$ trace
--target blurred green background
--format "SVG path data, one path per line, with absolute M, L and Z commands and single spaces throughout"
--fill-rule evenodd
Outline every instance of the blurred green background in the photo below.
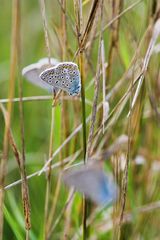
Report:
M 160 217 L 159 187 L 160 183 L 159 177 L 160 169 L 160 118 L 156 114 L 151 101 L 152 95 L 159 113 L 160 101 L 160 59 L 159 54 L 154 54 L 151 58 L 147 75 L 138 103 L 142 111 L 138 112 L 131 123 L 132 124 L 138 120 L 138 127 L 134 126 L 131 133 L 135 136 L 131 150 L 131 160 L 129 170 L 129 177 L 126 210 L 131 218 L 124 220 L 120 239 L 144 240 L 158 240 L 160 235 L 159 227 Z M 144 0 L 120 18 L 118 46 L 111 63 L 111 72 L 106 88 L 108 93 L 122 77 L 130 66 L 132 58 L 136 51 L 153 17 L 153 5 L 159 5 L 158 1 Z M 43 101 L 28 101 L 23 103 L 24 109 L 25 146 L 26 154 L 26 170 L 28 175 L 41 169 L 48 157 L 50 134 L 52 100 Z M 36 0 L 20 0 L 21 10 L 20 26 L 21 32 L 21 60 L 20 64 L 22 68 L 47 56 L 40 3 Z M 0 26 L 0 99 L 8 99 L 10 69 L 12 22 L 12 1 L 0 0 L 1 5 Z M 20 185 L 16 185 L 5 191 L 4 212 L 4 240 L 18 240 L 25 239 L 25 232 L 21 191 Z M 31 206 L 31 217 L 32 227 L 30 233 L 30 239 L 44 239 L 44 211 L 46 188 L 46 177 L 43 173 L 41 176 L 36 176 L 28 180 Z M 82 121 L 81 101 L 69 99 L 66 104 L 65 116 L 62 110 L 63 103 L 61 99 L 55 108 L 53 139 L 53 152 L 59 147 L 66 137 L 62 128 L 62 119 L 67 119 L 68 126 L 67 131 L 68 136 Z M 51 52 L 52 57 L 62 61 L 62 44 L 60 43 L 62 35 L 61 8 L 58 0 L 46 0 L 46 15 L 48 23 Z M 82 222 L 82 209 L 81 194 L 76 194 L 72 208 L 70 229 L 68 238 L 63 238 L 65 223 L 65 213 L 49 239 L 82 239 L 81 233 L 78 238 L 73 238 L 74 234 L 78 233 Z M 115 111 L 113 115 L 113 123 L 110 128 L 105 131 L 106 139 L 103 148 L 108 148 L 121 134 L 127 134 L 128 122 L 127 116 L 130 106 L 129 100 L 123 108 L 120 115 L 117 119 Z M 113 239 L 116 224 L 107 231 L 107 215 L 112 223 L 112 205 L 96 215 L 95 220 L 91 226 L 91 239 Z M 76 20 L 73 1 L 66 1 L 67 17 L 67 46 L 65 60 L 72 61 L 77 48 L 77 38 L 73 33 L 71 25 L 75 28 Z M 94 41 L 89 57 L 91 68 L 85 58 L 85 78 L 86 98 L 93 103 L 94 91 L 94 86 L 87 88 L 95 74 L 97 62 L 99 38 Z M 53 159 L 53 163 L 58 162 L 82 148 L 83 135 L 81 130 L 65 149 Z M 12 151 L 10 151 L 5 186 L 20 179 L 20 173 Z M 15 102 L 13 111 L 11 125 L 14 138 L 19 150 L 21 146 L 19 109 L 18 102 Z M 44 90 L 33 85 L 23 77 L 23 96 L 41 96 L 50 94 Z M 128 89 L 131 78 L 126 80 L 109 102 L 111 112 Z M 68 189 L 62 184 L 57 202 L 53 225 L 66 202 Z M 103 36 L 104 40 L 106 63 L 108 61 L 112 38 L 112 27 L 105 29 Z M 112 3 L 117 1 L 104 0 L 104 26 L 112 19 L 113 9 Z M 92 1 L 83 1 L 83 28 L 84 30 L 89 15 Z M 51 208 L 57 182 L 58 171 L 52 171 L 50 202 Z M 4 118 L 0 111 L 0 154 L 3 150 Z M 115 159 L 123 160 L 121 152 L 108 161 L 105 167 L 114 172 L 114 164 Z M 145 39 L 141 47 L 137 60 L 144 56 L 149 42 Z M 102 109 L 97 115 L 96 130 L 101 123 Z M 136 1 L 124 0 L 123 10 Z M 140 155 L 144 160 L 143 164 L 136 164 L 135 158 Z M 92 107 L 86 103 L 86 117 L 91 113 Z M 18 73 L 17 76 L 15 90 L 15 97 L 18 97 Z M 98 148 L 105 138 L 102 134 L 99 139 L 96 147 Z M 121 170 L 118 177 L 120 188 L 123 174 L 123 170 Z M 101 80 L 99 102 L 102 102 L 102 82 Z M 79 162 L 84 158 L 81 153 L 75 161 Z M 113 209 L 120 207 L 120 199 Z M 148 211 L 143 209 L 144 205 L 148 205 Z M 87 135 L 89 130 L 89 125 L 87 125 Z

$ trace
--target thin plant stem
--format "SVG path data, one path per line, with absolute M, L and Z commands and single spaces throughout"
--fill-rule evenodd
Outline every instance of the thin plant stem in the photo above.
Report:
M 51 50 L 49 40 L 49 35 L 47 23 L 46 15 L 45 0 L 40 0 L 41 12 L 42 16 L 43 24 L 45 39 L 46 50 L 47 50 L 49 65 L 51 62 Z
M 83 138 L 83 150 L 84 164 L 86 164 L 86 154 L 87 144 L 86 127 L 86 116 L 85 103 L 85 99 L 84 82 L 84 76 L 83 59 L 83 53 L 80 53 L 79 60 L 81 76 L 81 91 L 82 107 L 82 122 Z M 83 199 L 83 239 L 86 240 L 88 237 L 86 221 L 87 221 L 87 201 L 85 197 Z
M 47 239 L 48 231 L 48 223 L 47 225 L 49 210 L 49 199 L 50 193 L 51 177 L 51 172 L 52 168 L 51 167 L 51 162 L 48 166 L 48 171 L 46 173 L 47 180 L 46 187 L 45 204 L 45 222 L 44 229 L 45 227 L 44 233 L 45 239 Z M 52 151 L 53 147 L 53 137 L 54 121 L 54 115 L 55 107 L 52 106 L 51 117 L 51 121 L 50 134 L 49 151 L 49 157 L 53 156 L 52 155 L 53 149 Z M 53 101 L 54 103 L 54 100 Z
M 15 86 L 16 74 L 17 54 L 17 47 L 18 39 L 17 41 L 18 35 L 17 36 L 18 26 L 18 8 L 19 0 L 15 0 L 12 4 L 12 27 L 11 46 L 11 58 L 10 71 L 9 90 L 8 96 L 9 100 L 7 107 L 7 112 L 8 112 L 5 126 L 3 144 L 3 151 L 2 158 L 0 164 L 0 190 L 1 188 L 0 195 L 0 240 L 3 240 L 3 210 L 4 192 L 4 185 L 6 173 L 6 167 L 8 158 L 9 142 L 9 132 L 11 121 L 11 117 L 13 106 L 12 99 L 14 96 Z
M 79 149 L 75 154 L 71 155 L 71 156 L 64 159 L 63 158 L 63 162 L 64 164 L 68 164 L 73 161 L 71 161 L 71 160 L 78 157 L 81 152 Z M 5 186 L 4 189 L 5 190 L 9 189 L 22 183 L 22 179 L 20 179 L 10 184 Z M 39 171 L 37 171 L 27 176 L 27 179 L 30 179 L 34 177 L 39 175 Z M 57 162 L 59 163 L 56 163 L 51 165 L 51 169 L 56 169 L 61 167 L 61 163 Z M 44 174 L 47 170 L 48 172 L 48 168 L 46 168 L 44 172 Z M 13 143 L 12 145 L 14 145 L 13 138 L 11 139 Z M 14 153 L 17 154 L 17 151 Z M 20 165 L 19 163 L 18 165 Z M 1 188 L 0 190 L 1 192 Z M 20 161 L 19 162 L 20 164 Z
M 45 204 L 44 217 L 44 239 L 47 240 L 47 236 L 48 232 L 47 222 L 49 211 L 49 198 L 50 194 L 51 176 L 51 162 L 48 166 L 48 171 L 46 172 L 46 176 L 47 180 L 46 185 Z M 50 65 L 51 59 L 51 50 L 50 46 L 48 29 L 46 16 L 45 1 L 46 0 L 40 0 L 41 6 L 41 12 L 42 16 L 44 33 L 45 37 L 45 43 L 48 56 L 48 61 Z M 54 107 L 52 106 L 51 115 L 51 122 L 50 135 L 49 152 L 49 159 L 52 155 L 53 143 L 53 138 L 54 120 Z M 54 105 L 54 98 L 53 100 L 53 104 L 51 104 Z
M 120 20 L 120 18 L 118 18 L 117 21 L 116 21 L 111 25 L 112 29 L 111 34 L 111 41 L 109 50 L 108 59 L 108 66 L 106 72 L 108 82 L 110 81 L 112 69 L 112 64 L 114 56 L 115 49 L 116 51 L 118 47 L 119 30 Z M 113 0 L 112 3 L 112 19 L 113 19 L 120 14 L 123 4 L 123 0 Z
M 29 240 L 29 231 L 31 227 L 31 220 L 30 216 L 31 212 L 30 204 L 29 191 L 28 186 L 26 169 L 25 165 L 26 161 L 25 150 L 25 138 L 24 133 L 25 135 L 24 128 L 24 113 L 22 97 L 23 97 L 23 83 L 21 75 L 20 77 L 21 67 L 21 45 L 20 26 L 21 21 L 20 16 L 20 9 L 21 11 L 20 4 L 20 0 L 18 3 L 18 22 L 19 24 L 17 32 L 18 42 L 19 43 L 17 49 L 18 50 L 17 59 L 19 71 L 18 73 L 19 95 L 20 100 L 19 102 L 20 122 L 21 142 L 21 151 L 22 153 L 20 159 L 20 169 L 22 181 L 21 189 L 22 193 L 22 198 L 24 211 L 25 219 L 26 236 L 26 240 Z
M 81 92 L 82 110 L 82 122 L 83 140 L 83 151 L 84 165 L 86 162 L 86 153 L 87 145 L 86 126 L 86 118 L 85 99 L 85 92 L 84 73 L 84 55 L 82 47 L 81 49 L 83 38 L 85 35 L 85 31 L 82 37 L 82 33 L 83 20 L 82 5 L 82 1 L 80 0 L 75 0 L 75 5 L 76 21 L 77 37 L 79 50 L 80 49 L 82 50 L 79 52 L 79 56 L 78 59 L 80 71 L 81 79 Z M 86 223 L 87 219 L 87 202 L 84 196 L 83 197 L 83 240 L 87 240 L 87 234 L 88 236 Z

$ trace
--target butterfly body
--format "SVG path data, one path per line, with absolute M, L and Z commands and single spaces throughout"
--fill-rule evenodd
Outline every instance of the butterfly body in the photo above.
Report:
M 72 96 L 79 94 L 79 93 L 81 89 L 80 75 L 77 64 L 70 62 L 62 62 L 55 66 L 47 69 L 43 71 L 40 75 L 40 78 L 46 83 L 52 86 L 54 87 L 52 88 L 57 88 L 65 91 L 68 92 L 69 95 L 74 95 Z

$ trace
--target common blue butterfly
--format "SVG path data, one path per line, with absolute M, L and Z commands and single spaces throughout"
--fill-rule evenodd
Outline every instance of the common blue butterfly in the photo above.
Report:
M 79 168 L 74 168 L 67 170 L 64 171 L 63 176 L 63 181 L 64 181 L 66 185 L 74 187 L 76 190 L 84 194 L 88 198 L 89 198 L 94 202 L 99 205 L 105 204 L 106 205 L 111 203 L 115 201 L 117 197 L 118 193 L 118 188 L 111 176 L 112 175 L 108 175 L 98 166 L 93 166 L 85 165 Z
M 60 89 L 66 91 L 68 94 L 73 96 L 79 94 L 81 87 L 80 75 L 79 70 L 77 64 L 76 64 L 72 62 L 62 62 L 53 67 L 49 68 L 45 70 L 40 74 L 40 78 L 46 83 L 50 85 L 54 88 Z

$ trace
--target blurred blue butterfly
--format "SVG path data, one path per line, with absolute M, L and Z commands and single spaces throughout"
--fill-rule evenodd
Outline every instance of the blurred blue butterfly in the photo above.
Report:
M 63 176 L 63 181 L 64 181 L 66 185 L 74 187 L 75 189 L 76 190 L 82 193 L 88 198 L 92 200 L 95 203 L 99 205 L 103 205 L 101 204 L 107 205 L 113 202 L 117 199 L 118 192 L 118 188 L 116 184 L 113 180 L 111 176 L 112 175 L 106 175 L 106 173 L 98 166 L 92 166 L 85 165 L 79 168 L 75 168 L 67 170 L 64 171 Z
M 50 85 L 54 88 L 60 89 L 67 92 L 68 94 L 73 96 L 79 94 L 81 89 L 80 73 L 78 68 L 77 64 L 76 64 L 72 62 L 62 62 L 53 67 L 49 68 L 45 70 L 40 74 L 40 78 L 46 83 Z

